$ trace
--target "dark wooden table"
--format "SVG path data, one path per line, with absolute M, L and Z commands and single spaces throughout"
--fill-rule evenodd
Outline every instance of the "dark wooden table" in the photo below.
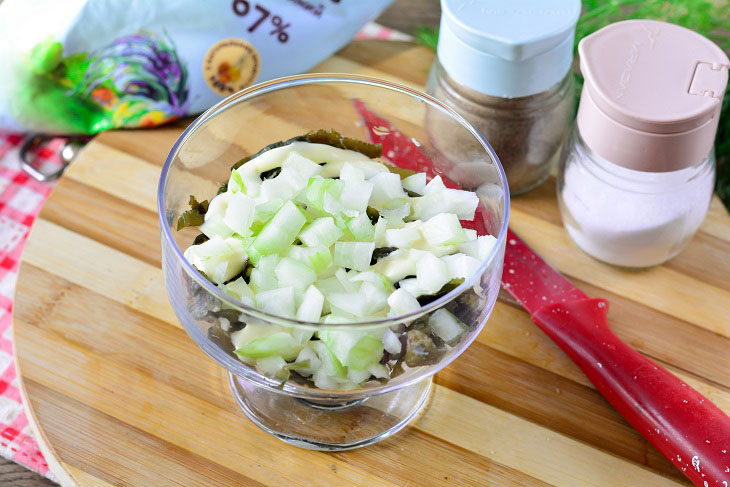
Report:
M 396 0 L 376 21 L 382 25 L 407 33 L 411 33 L 415 27 L 424 26 L 437 26 L 440 18 L 440 0 Z M 17 487 L 41 487 L 56 486 L 57 484 L 52 482 L 20 465 L 10 460 L 0 457 L 0 486 Z

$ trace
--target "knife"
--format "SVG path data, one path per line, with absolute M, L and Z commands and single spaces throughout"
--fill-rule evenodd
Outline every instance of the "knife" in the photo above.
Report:
M 730 487 L 730 418 L 696 391 L 662 368 L 626 345 L 610 330 L 607 320 L 608 302 L 602 299 L 591 299 L 546 263 L 509 229 L 501 284 L 532 316 L 533 321 L 577 364 L 596 387 L 629 422 L 696 485 L 702 487 Z M 353 104 L 368 131 L 370 142 L 382 144 L 384 158 L 403 168 L 427 173 L 429 180 L 437 174 L 434 165 L 413 139 L 400 132 L 387 120 L 373 112 L 360 100 L 355 99 Z M 484 235 L 483 218 L 477 217 L 471 222 L 462 222 L 462 226 L 474 229 Z M 461 188 L 443 174 L 439 174 L 447 187 Z
M 502 285 L 531 316 L 532 320 L 574 361 L 601 393 L 632 425 L 645 438 L 698 487 L 728 487 L 730 483 L 730 418 L 698 392 L 664 369 L 625 344 L 610 329 L 607 318 L 608 302 L 604 299 L 590 298 L 544 261 L 509 229 L 507 238 Z

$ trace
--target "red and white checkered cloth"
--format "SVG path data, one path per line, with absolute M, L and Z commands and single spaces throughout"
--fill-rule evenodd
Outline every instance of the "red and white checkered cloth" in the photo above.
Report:
M 11 314 L 18 267 L 24 243 L 32 224 L 51 190 L 51 184 L 37 182 L 22 172 L 19 150 L 24 138 L 24 134 L 0 132 L 0 455 L 13 460 L 49 478 L 53 477 L 34 437 L 21 402 L 16 371 L 13 360 L 12 323 Z M 60 152 L 67 139 L 54 138 L 31 154 L 33 165 L 49 174 L 61 164 Z M 411 36 L 369 22 L 357 35 L 355 39 L 410 40 Z
M 15 366 L 13 362 L 12 322 L 11 318 L 12 304 L 20 256 L 31 225 L 51 190 L 51 185 L 40 183 L 21 172 L 19 151 L 24 135 L 0 132 L 0 454 L 51 478 L 51 474 L 30 429 L 28 419 L 22 406 Z M 65 141 L 61 139 L 53 139 L 32 155 L 35 166 L 47 169 L 49 165 L 58 166 L 62 162 L 59 153 Z

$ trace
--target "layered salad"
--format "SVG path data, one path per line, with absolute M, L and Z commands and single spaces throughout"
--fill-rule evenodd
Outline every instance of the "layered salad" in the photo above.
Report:
M 183 253 L 188 262 L 213 284 L 244 306 L 229 306 L 189 279 L 189 309 L 194 317 L 212 322 L 208 336 L 227 352 L 271 378 L 303 382 L 321 389 L 353 390 L 370 381 L 385 381 L 409 368 L 436 363 L 476 322 L 468 318 L 481 309 L 484 299 L 478 282 L 447 305 L 428 313 L 418 313 L 422 307 L 446 294 L 477 273 L 497 240 L 461 225 L 474 219 L 479 200 L 475 193 L 447 187 L 439 175 L 429 180 L 426 174 L 400 169 L 382 160 L 380 146 L 344 137 L 334 131 L 320 130 L 282 142 L 277 142 L 234 164 L 229 179 L 209 201 L 190 196 L 190 209 L 179 216 L 178 229 L 197 226 L 200 233 Z M 263 320 L 242 312 L 247 306 L 286 320 Z M 386 325 L 364 327 L 358 324 L 390 319 Z

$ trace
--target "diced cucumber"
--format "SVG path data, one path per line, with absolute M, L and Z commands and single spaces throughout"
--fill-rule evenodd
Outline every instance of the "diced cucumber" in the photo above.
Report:
M 342 231 L 336 226 L 333 217 L 323 217 L 315 220 L 306 226 L 299 235 L 299 239 L 306 245 L 312 247 L 320 245 L 327 247 L 332 246 L 342 235 Z
M 359 292 L 359 299 L 363 301 L 366 306 L 366 310 L 364 314 L 358 316 L 360 317 L 374 314 L 381 310 L 387 306 L 388 291 L 383 287 L 382 283 L 363 282 L 360 287 Z
M 356 284 L 352 282 L 346 271 L 342 268 L 338 268 L 335 273 L 335 277 L 340 283 L 343 288 L 346 292 L 352 293 L 356 292 L 358 288 Z
M 241 191 L 245 193 L 248 196 L 253 198 L 259 195 L 262 183 L 262 182 L 257 172 L 245 164 L 232 172 L 232 180 L 233 178 L 233 173 L 237 173 L 239 175 L 237 183 L 241 185 L 242 187 Z M 229 181 L 229 190 L 231 190 L 230 183 Z
M 330 250 L 322 245 L 312 247 L 296 246 L 291 246 L 286 255 L 306 265 L 319 275 L 331 267 L 333 262 L 332 256 Z
M 393 292 L 395 288 L 393 286 L 389 280 L 383 275 L 379 273 L 372 271 L 364 271 L 366 272 L 356 273 L 350 277 L 350 282 L 369 282 L 389 293 Z
M 360 299 L 359 292 L 335 292 L 327 295 L 327 300 L 331 307 L 335 308 L 352 316 L 353 317 L 360 317 L 368 314 L 368 304 L 364 299 Z
M 210 240 L 198 245 L 194 245 L 185 250 L 184 256 L 190 263 L 207 276 L 213 280 L 216 284 L 220 284 L 230 279 L 240 273 L 246 261 L 243 250 L 243 244 L 239 239 L 233 238 L 224 239 L 218 235 L 214 235 Z
M 261 256 L 260 260 L 256 263 L 256 267 L 252 270 L 250 280 L 250 285 L 256 293 L 263 291 L 274 289 L 280 286 L 275 274 L 275 269 L 280 259 L 278 255 Z
M 496 242 L 496 238 L 491 235 L 487 235 L 485 236 L 480 236 L 475 240 L 468 241 L 460 244 L 458 249 L 465 254 L 481 261 L 485 261 Z
M 284 200 L 278 198 L 265 201 L 257 202 L 254 213 L 254 221 L 264 223 L 268 222 L 281 208 L 284 204 Z
M 370 206 L 379 209 L 387 207 L 395 200 L 408 198 L 401 185 L 401 180 L 398 174 L 387 172 L 380 172 L 373 176 L 369 180 L 373 187 L 369 202 Z
M 411 206 L 409 201 L 405 199 L 397 199 L 391 201 L 387 207 L 380 208 L 380 214 L 390 222 L 393 223 L 404 220 L 410 216 L 411 212 Z
M 286 367 L 287 363 L 281 356 L 270 356 L 268 357 L 258 358 L 255 363 L 256 367 L 264 374 L 272 378 L 278 376 L 281 372 Z
M 233 170 L 229 179 L 227 186 L 227 190 L 232 193 L 237 193 L 245 191 L 245 187 L 244 183 L 240 174 L 237 170 Z
M 304 179 L 305 183 L 312 177 L 321 173 L 322 171 L 322 167 L 296 151 L 291 151 L 282 164 L 282 170 L 290 170 L 298 174 L 299 177 Z
M 413 213 L 414 217 L 427 220 L 441 213 L 455 213 L 460 220 L 473 220 L 479 201 L 478 196 L 474 192 L 445 188 L 429 192 L 427 184 L 424 196 L 410 199 L 413 209 Z
M 313 207 L 322 212 L 325 212 L 325 196 L 328 195 L 336 200 L 342 193 L 344 182 L 339 180 L 324 178 L 310 178 L 307 183 L 306 198 L 309 204 Z
M 307 289 L 303 297 L 302 302 L 297 311 L 296 318 L 301 321 L 317 322 L 321 317 L 324 301 L 324 296 L 315 285 L 310 285 Z
M 373 315 L 386 306 L 387 302 L 388 292 L 383 289 L 382 285 L 378 285 L 367 282 L 363 282 L 357 291 L 353 292 L 335 292 L 327 295 L 328 303 L 333 307 L 343 311 L 356 318 L 362 318 Z
M 322 364 L 322 368 L 320 370 L 324 371 L 328 377 L 337 378 L 345 378 L 347 374 L 347 369 L 342 364 L 335 354 L 331 352 L 327 345 L 322 341 L 313 341 L 311 343 L 319 358 Z
M 326 296 L 332 293 L 341 292 L 347 292 L 338 278 L 333 276 L 328 278 L 320 279 L 314 284 L 322 293 Z
M 375 229 L 366 213 L 362 212 L 357 215 L 357 216 L 347 220 L 346 224 L 356 241 L 365 242 L 373 241 L 374 237 Z
M 430 194 L 437 193 L 446 188 L 441 177 L 437 175 L 436 177 L 435 177 L 425 185 L 423 193 L 425 195 Z
M 309 377 L 316 371 L 322 367 L 322 363 L 317 354 L 312 347 L 311 342 L 305 345 L 299 353 L 295 361 L 295 364 L 306 364 L 306 367 L 299 367 L 296 369 L 297 373 L 305 377 Z
M 389 229 L 385 231 L 385 245 L 389 247 L 406 248 L 412 247 L 414 243 L 418 241 L 421 237 L 420 227 L 422 223 L 419 219 L 419 221 L 408 223 L 403 228 L 395 229 Z
M 402 180 L 402 184 L 403 188 L 407 190 L 418 194 L 423 195 L 426 184 L 426 173 L 416 173 Z
M 450 277 L 454 279 L 462 278 L 467 279 L 475 273 L 481 264 L 481 261 L 473 257 L 460 253 L 449 255 L 440 258 L 446 263 Z
M 400 340 L 396 334 L 390 329 L 386 329 L 383 335 L 382 341 L 385 350 L 391 354 L 397 355 L 401 353 L 402 348 L 402 344 Z
M 388 297 L 387 302 L 390 307 L 392 314 L 397 315 L 408 313 L 416 310 L 420 308 L 420 305 L 415 296 L 410 293 L 407 289 L 404 289 L 401 280 L 401 287 L 397 289 Z
M 258 308 L 265 312 L 278 316 L 291 317 L 295 317 L 295 304 L 294 291 L 293 287 L 283 287 L 260 292 L 256 294 L 256 304 Z
M 399 286 L 399 289 L 402 289 L 412 296 L 416 298 L 429 293 L 422 289 L 418 284 L 417 278 L 410 278 L 404 279 L 398 282 Z
M 365 179 L 369 179 L 379 172 L 389 172 L 388 168 L 382 163 L 372 160 L 367 159 L 361 160 L 353 160 L 346 161 L 328 161 L 323 167 L 322 177 L 326 178 L 341 177 L 342 168 L 347 164 L 353 166 L 362 171 Z
M 280 260 L 275 269 L 275 274 L 278 282 L 287 284 L 299 291 L 304 292 L 317 278 L 316 273 L 308 266 L 290 257 L 285 257 Z
M 351 368 L 360 370 L 365 369 L 370 365 L 379 362 L 383 355 L 384 346 L 382 341 L 372 336 L 363 336 L 349 351 L 347 362 L 347 366 Z
M 360 384 L 364 382 L 370 378 L 371 374 L 369 370 L 365 369 L 357 369 L 348 367 L 347 375 L 347 379 L 354 384 Z
M 375 246 L 374 242 L 336 242 L 333 261 L 336 266 L 363 271 L 370 269 L 370 263 Z
M 308 178 L 304 178 L 294 170 L 290 169 L 282 169 L 278 176 L 263 181 L 260 191 L 260 200 L 265 201 L 275 199 L 280 199 L 289 200 L 293 197 L 306 186 Z
M 383 354 L 383 344 L 381 340 L 363 331 L 345 330 L 338 328 L 327 327 L 320 330 L 318 334 L 321 340 L 342 366 L 351 367 L 355 369 L 366 369 L 369 364 L 379 362 Z
M 466 191 L 447 188 L 440 194 L 444 197 L 445 208 L 441 211 L 445 211 L 456 214 L 459 219 L 464 220 L 473 220 L 474 218 L 476 209 L 479 203 L 479 199 L 476 193 L 470 191 Z
M 353 211 L 363 213 L 366 211 L 373 189 L 373 184 L 370 182 L 362 180 L 347 180 L 344 184 L 344 189 L 339 199 L 341 204 L 346 208 Z
M 441 213 L 432 217 L 421 225 L 420 230 L 427 242 L 433 246 L 437 246 L 456 245 L 465 241 L 466 236 L 456 215 L 451 213 Z
M 265 337 L 255 339 L 240 347 L 234 350 L 238 356 L 248 359 L 255 359 L 279 355 L 284 357 L 288 360 L 292 360 L 296 357 L 301 346 L 297 345 L 292 337 L 289 333 L 283 332 L 277 332 Z
M 234 193 L 230 199 L 222 222 L 241 236 L 245 237 L 249 236 L 253 233 L 250 229 L 254 216 L 255 204 L 254 200 L 242 193 Z
M 479 200 L 475 193 L 447 188 L 439 175 L 428 182 L 426 173 L 416 173 L 402 179 L 399 174 L 357 152 L 333 148 L 325 144 L 295 143 L 267 151 L 230 173 L 227 191 L 211 200 L 201 230 L 210 240 L 185 250 L 185 257 L 229 295 L 265 312 L 309 322 L 348 323 L 409 313 L 421 309 L 417 297 L 438 293 L 450 280 L 470 278 L 495 245 L 496 239 L 463 229 L 459 220 L 472 219 Z M 372 377 L 388 378 L 388 369 L 379 363 L 385 350 L 394 355 L 402 352 L 402 342 L 390 328 L 374 332 L 333 327 L 319 330 L 319 340 L 310 341 L 315 331 L 302 327 L 269 326 L 265 330 L 252 323 L 230 335 L 240 359 L 277 378 L 287 376 L 290 369 L 312 377 L 318 387 L 342 390 L 354 389 Z M 429 318 L 435 333 L 447 342 L 456 341 L 467 328 L 451 314 L 436 313 Z M 241 272 L 248 258 L 253 265 L 247 284 L 243 277 L 223 285 Z M 259 173 L 280 167 L 279 174 L 262 182 Z M 370 265 L 375 248 L 397 248 L 382 250 L 375 265 Z M 409 198 L 404 189 L 419 196 Z
M 235 298 L 247 305 L 254 306 L 255 300 L 255 295 L 252 289 L 248 286 L 243 277 L 239 277 L 239 278 L 223 286 L 225 292 Z
M 233 193 L 226 192 L 215 196 L 210 201 L 207 212 L 205 214 L 205 218 L 206 222 L 209 219 L 217 216 L 222 218 L 224 215 L 228 205 L 228 203 Z
M 323 207 L 325 212 L 333 216 L 337 220 L 346 217 L 351 217 L 357 214 L 357 210 L 351 210 L 345 207 L 340 201 L 329 192 L 325 192 L 324 197 L 324 202 Z
M 396 282 L 408 276 L 416 274 L 416 263 L 424 256 L 431 253 L 425 251 L 413 249 L 406 250 L 402 249 L 398 249 L 385 257 L 380 259 L 375 265 L 371 266 L 371 270 L 378 272 L 384 275 L 392 282 Z
M 339 176 L 340 180 L 347 182 L 350 181 L 364 181 L 365 177 L 363 170 L 352 163 L 346 162 L 342 164 L 338 177 Z
M 377 378 L 386 378 L 384 379 L 390 378 L 390 374 L 387 369 L 384 365 L 379 363 L 369 365 L 368 370 L 371 375 Z
M 386 246 L 385 241 L 385 233 L 387 230 L 388 221 L 380 215 L 374 227 L 374 237 L 373 239 L 377 249 L 378 248 Z
M 432 314 L 429 318 L 429 324 L 433 333 L 447 343 L 450 344 L 454 342 L 463 335 L 467 328 L 466 326 L 451 313 L 442 308 Z
M 286 249 L 296 238 L 298 233 L 305 223 L 306 219 L 300 209 L 291 201 L 287 201 L 270 221 L 266 225 L 261 231 L 251 246 L 260 254 L 265 255 L 278 253 Z
M 418 286 L 425 291 L 430 294 L 436 293 L 451 279 L 446 264 L 439 258 L 428 252 L 424 252 L 423 255 L 416 264 L 416 273 Z
M 231 341 L 239 357 L 248 363 L 257 358 L 280 355 L 287 361 L 295 359 L 301 349 L 302 345 L 296 342 L 292 336 L 279 326 L 256 322 L 250 322 L 241 330 L 231 333 Z
M 211 238 L 218 236 L 223 238 L 227 238 L 233 235 L 234 230 L 225 223 L 221 215 L 216 215 L 207 219 L 200 225 L 199 230 L 208 237 Z
M 324 366 L 323 366 L 313 374 L 312 379 L 315 385 L 318 389 L 331 390 L 336 390 L 340 389 L 341 382 L 337 380 L 328 373 Z M 346 376 L 346 368 L 345 370 L 345 378 Z

